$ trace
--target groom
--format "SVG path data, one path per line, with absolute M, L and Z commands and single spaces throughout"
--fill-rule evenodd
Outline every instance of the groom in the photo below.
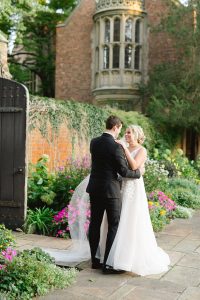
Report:
M 100 239 L 100 229 L 104 213 L 105 209 L 106 210 L 108 222 L 108 230 L 104 260 L 103 265 L 103 273 L 108 274 L 113 273 L 117 273 L 117 271 L 106 265 L 107 258 L 117 231 L 120 218 L 121 206 L 120 183 L 119 176 L 130 178 L 140 178 L 140 171 L 138 170 L 133 171 L 129 169 L 126 161 L 122 146 L 115 142 L 122 128 L 122 122 L 117 116 L 110 116 L 106 121 L 106 131 L 99 137 L 92 139 L 90 146 L 90 148 L 92 163 L 91 173 L 88 185 L 86 191 L 90 194 L 91 214 L 91 218 L 89 230 L 89 240 L 91 253 L 92 267 L 94 269 L 102 268 L 100 262 L 96 257 L 95 258 Z

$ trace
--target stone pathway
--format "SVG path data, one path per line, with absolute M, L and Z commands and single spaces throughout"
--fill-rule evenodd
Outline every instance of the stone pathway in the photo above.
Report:
M 164 249 L 169 254 L 171 261 L 170 269 L 165 273 L 143 277 L 138 276 L 134 274 L 128 273 L 117 275 L 103 275 L 100 270 L 92 270 L 88 261 L 77 266 L 82 270 L 78 273 L 77 281 L 72 286 L 63 290 L 57 290 L 46 296 L 42 297 L 37 297 L 37 300 L 78 300 L 103 299 L 116 300 L 120 299 L 131 300 L 200 300 L 200 211 L 197 211 L 190 220 L 176 219 L 170 223 L 163 232 L 156 234 L 158 245 Z M 18 249 L 29 249 L 36 246 L 44 248 L 48 248 L 62 250 L 67 249 L 70 245 L 70 241 L 55 238 L 33 235 L 26 235 L 22 233 L 15 233 L 17 240 Z

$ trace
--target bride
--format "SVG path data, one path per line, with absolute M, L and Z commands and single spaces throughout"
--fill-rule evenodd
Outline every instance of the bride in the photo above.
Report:
M 132 272 L 142 276 L 161 273 L 167 271 L 170 263 L 169 257 L 157 244 L 153 230 L 149 213 L 147 199 L 144 185 L 143 176 L 135 180 L 123 178 L 122 189 L 122 208 L 118 230 L 111 248 L 106 264 L 116 269 Z M 89 196 L 85 191 L 90 176 L 87 176 L 76 189 L 71 201 L 69 205 L 73 205 L 81 199 L 82 207 L 78 221 L 70 225 L 70 213 L 69 216 L 69 224 L 71 236 L 74 243 L 73 250 L 77 261 L 85 260 L 90 258 L 90 254 L 89 245 L 85 228 L 88 223 L 86 209 L 89 202 Z M 128 148 L 122 141 L 115 141 L 121 144 L 124 149 L 126 157 L 129 163 L 130 167 L 134 170 L 139 168 L 145 170 L 144 166 L 147 158 L 147 151 L 142 145 L 145 137 L 141 126 L 131 125 L 126 129 L 125 138 Z M 105 242 L 107 234 L 107 218 L 105 212 L 101 228 L 101 237 L 99 247 L 96 256 L 102 263 L 105 249 Z

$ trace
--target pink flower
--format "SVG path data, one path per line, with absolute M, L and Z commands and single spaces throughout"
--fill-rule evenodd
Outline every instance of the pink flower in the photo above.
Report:
M 2 251 L 2 254 L 5 259 L 9 261 L 12 261 L 15 255 L 16 256 L 17 255 L 17 251 L 12 249 L 13 248 L 8 247 L 5 251 Z
M 1 265 L 0 263 L 0 270 L 2 270 L 6 268 L 6 266 L 5 265 Z

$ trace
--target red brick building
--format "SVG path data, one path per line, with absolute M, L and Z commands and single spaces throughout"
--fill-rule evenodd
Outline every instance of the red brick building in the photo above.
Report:
M 63 99 L 73 99 L 86 102 L 95 103 L 104 103 L 110 101 L 117 101 L 120 103 L 129 103 L 129 107 L 140 110 L 140 103 L 138 106 L 138 84 L 145 83 L 148 79 L 148 71 L 156 64 L 165 61 L 174 59 L 174 54 L 172 44 L 165 34 L 154 34 L 150 29 L 159 22 L 160 16 L 167 13 L 166 0 L 96 0 L 82 0 L 75 10 L 67 20 L 65 24 L 58 25 L 56 39 L 56 98 Z

